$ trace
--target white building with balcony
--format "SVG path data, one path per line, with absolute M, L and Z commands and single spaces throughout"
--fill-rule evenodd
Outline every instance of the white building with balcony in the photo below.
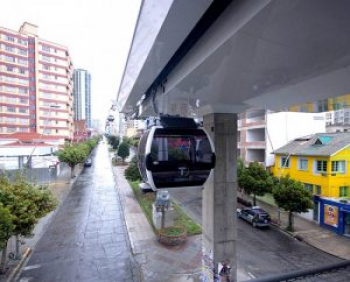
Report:
M 296 138 L 312 134 L 326 132 L 326 128 L 325 113 L 308 113 L 286 112 L 279 112 L 275 113 L 262 110 L 252 110 L 241 114 L 238 123 L 239 137 L 238 144 L 238 154 L 246 164 L 252 162 L 256 161 L 263 164 L 264 166 L 269 167 L 274 164 L 274 158 L 273 151 L 293 140 Z

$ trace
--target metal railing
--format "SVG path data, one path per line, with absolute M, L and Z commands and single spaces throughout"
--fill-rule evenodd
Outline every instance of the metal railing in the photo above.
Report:
M 333 263 L 328 265 L 315 267 L 313 268 L 297 270 L 292 272 L 275 275 L 273 275 L 246 281 L 247 282 L 273 282 L 286 281 L 290 281 L 301 280 L 299 279 L 314 277 L 329 273 L 349 267 L 350 267 L 350 260 L 346 260 L 341 262 Z

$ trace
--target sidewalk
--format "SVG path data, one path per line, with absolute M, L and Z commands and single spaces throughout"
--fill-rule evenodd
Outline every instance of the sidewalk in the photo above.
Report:
M 307 243 L 312 246 L 332 255 L 339 257 L 343 259 L 350 260 L 350 238 L 345 237 L 338 234 L 320 226 L 316 223 L 303 218 L 295 214 L 294 219 L 294 224 L 295 232 L 287 232 L 292 236 Z M 277 219 L 277 207 L 266 203 L 262 201 L 257 199 L 257 204 L 262 208 L 268 212 L 269 212 L 273 219 Z M 281 215 L 281 225 L 277 227 L 284 231 L 287 225 L 287 213 L 283 212 Z
M 171 247 L 167 247 L 158 243 L 156 236 L 147 219 L 140 207 L 127 181 L 124 176 L 124 167 L 114 167 L 113 169 L 115 174 L 116 184 L 120 190 L 120 194 L 124 199 L 125 207 L 124 212 L 129 236 L 131 243 L 132 251 L 135 258 L 141 266 L 144 282 L 197 282 L 202 281 L 202 235 L 189 236 L 187 242 L 183 246 Z M 238 281 L 242 281 L 251 279 L 251 277 L 245 274 L 242 270 L 238 269 Z

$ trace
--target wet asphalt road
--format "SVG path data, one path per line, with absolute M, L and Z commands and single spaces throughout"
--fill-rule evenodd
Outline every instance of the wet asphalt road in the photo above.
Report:
M 250 276 L 256 278 L 260 278 L 271 275 L 280 274 L 297 270 L 329 264 L 335 262 L 342 260 L 319 250 L 302 242 L 296 240 L 288 236 L 272 226 L 268 228 L 253 228 L 252 225 L 242 220 L 238 220 L 238 265 Z M 199 223 L 202 221 L 202 189 L 193 189 L 191 190 L 176 190 L 170 192 L 171 196 L 187 211 L 187 213 Z M 350 281 L 350 268 L 345 269 L 332 274 L 314 278 L 310 278 L 302 281 L 318 281 L 341 282 Z
M 69 194 L 54 217 L 48 229 L 36 246 L 34 251 L 22 273 L 19 281 L 52 282 L 68 282 L 72 281 L 97 282 L 128 282 L 133 281 L 131 255 L 122 208 L 119 199 L 118 191 L 115 186 L 106 144 L 100 144 L 96 150 L 92 168 L 85 168 L 82 174 L 76 181 Z

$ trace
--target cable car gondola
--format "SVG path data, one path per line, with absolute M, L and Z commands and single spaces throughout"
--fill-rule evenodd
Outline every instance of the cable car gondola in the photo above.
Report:
M 151 189 L 155 191 L 159 189 L 176 188 L 194 188 L 202 187 L 215 165 L 215 155 L 212 144 L 204 129 L 198 126 L 193 119 L 180 117 L 162 116 L 159 120 L 160 125 L 155 125 L 148 129 L 140 139 L 138 157 L 138 165 L 144 184 L 139 186 L 142 189 Z

